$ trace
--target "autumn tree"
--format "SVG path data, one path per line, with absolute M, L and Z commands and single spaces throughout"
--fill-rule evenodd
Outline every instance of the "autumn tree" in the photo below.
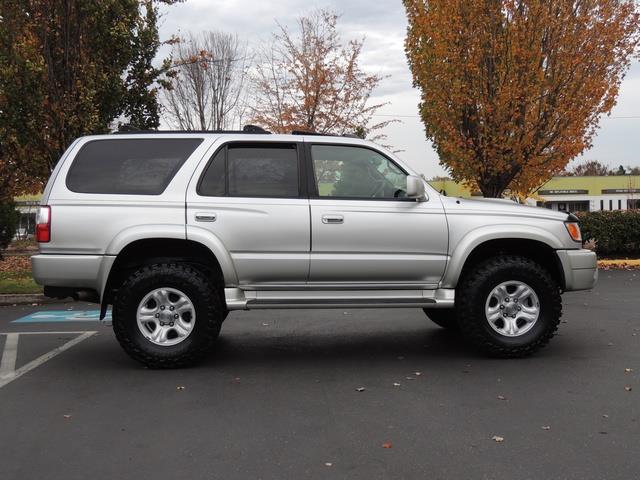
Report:
M 246 83 L 250 61 L 246 43 L 242 42 L 237 35 L 214 31 L 196 35 L 191 35 L 174 45 L 172 55 L 175 74 L 171 88 L 164 91 L 164 114 L 169 123 L 183 130 L 213 130 L 228 129 L 234 126 L 239 127 L 246 107 Z
M 321 10 L 297 19 L 295 33 L 278 23 L 279 32 L 273 35 L 273 42 L 259 50 L 253 87 L 255 97 L 250 120 L 274 132 L 288 133 L 295 129 L 321 133 L 356 134 L 362 137 L 375 134 L 390 122 L 372 123 L 373 115 L 383 104 L 370 103 L 371 93 L 384 77 L 364 72 L 359 64 L 364 40 L 352 40 L 343 45 L 337 30 L 338 15 L 328 10 Z
M 65 148 L 77 137 L 88 134 L 106 132 L 115 126 L 124 125 L 134 128 L 156 128 L 159 123 L 157 91 L 169 66 L 167 62 L 157 66 L 152 63 L 160 45 L 157 24 L 159 4 L 173 4 L 177 0 L 102 0 L 98 2 L 77 0 L 3 0 L 0 7 L 0 197 L 9 197 L 17 193 L 40 190 Z
M 564 173 L 567 176 L 604 176 L 612 174 L 609 167 L 602 163 L 597 160 L 589 160 L 575 165 L 571 168 L 566 170 Z
M 619 86 L 639 41 L 638 9 L 632 0 L 403 0 L 409 24 L 405 47 L 415 86 L 421 90 L 420 112 L 428 139 L 432 141 L 439 155 L 441 164 L 448 169 L 455 180 L 477 185 L 485 197 L 499 197 L 508 188 L 515 193 L 526 195 L 554 174 L 560 172 L 571 159 L 590 147 L 600 116 L 610 112 L 615 103 Z

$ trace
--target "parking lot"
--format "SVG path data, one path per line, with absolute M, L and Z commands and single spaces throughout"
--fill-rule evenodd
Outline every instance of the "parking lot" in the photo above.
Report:
M 435 326 L 418 309 L 233 312 L 225 323 L 216 351 L 198 368 L 168 371 L 150 371 L 131 361 L 119 347 L 109 327 L 95 320 L 95 305 L 75 303 L 0 308 L 0 476 L 3 480 L 51 478 L 78 479 L 150 478 L 159 479 L 292 479 L 315 478 L 384 479 L 418 478 L 557 479 L 640 479 L 640 381 L 640 271 L 602 271 L 596 291 L 565 294 L 565 313 L 558 337 L 536 357 L 519 360 L 486 359 L 468 350 L 455 336 Z

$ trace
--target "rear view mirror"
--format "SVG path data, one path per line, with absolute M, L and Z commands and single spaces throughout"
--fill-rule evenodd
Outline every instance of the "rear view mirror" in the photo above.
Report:
M 417 176 L 409 175 L 407 177 L 407 181 L 406 196 L 410 198 L 414 198 L 419 201 L 423 201 L 427 199 L 425 192 L 424 184 L 421 178 Z

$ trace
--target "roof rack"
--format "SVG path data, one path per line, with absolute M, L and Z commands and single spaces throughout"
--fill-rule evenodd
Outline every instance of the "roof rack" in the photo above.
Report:
M 116 135 L 129 134 L 188 134 L 192 133 L 196 134 L 201 133 L 210 133 L 243 134 L 270 134 L 272 133 L 258 126 L 252 125 L 245 125 L 242 130 L 140 130 L 126 126 L 121 130 L 111 133 Z
M 357 138 L 361 138 L 354 134 L 345 134 L 325 133 L 321 133 L 312 131 L 298 130 L 294 130 L 290 133 L 293 135 L 319 136 L 332 136 L 336 137 Z

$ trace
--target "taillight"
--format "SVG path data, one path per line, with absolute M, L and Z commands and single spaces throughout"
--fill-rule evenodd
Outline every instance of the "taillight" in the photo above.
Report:
M 50 241 L 51 237 L 51 210 L 50 206 L 40 206 L 38 211 L 36 223 L 36 238 L 37 242 L 41 243 L 45 243 Z

